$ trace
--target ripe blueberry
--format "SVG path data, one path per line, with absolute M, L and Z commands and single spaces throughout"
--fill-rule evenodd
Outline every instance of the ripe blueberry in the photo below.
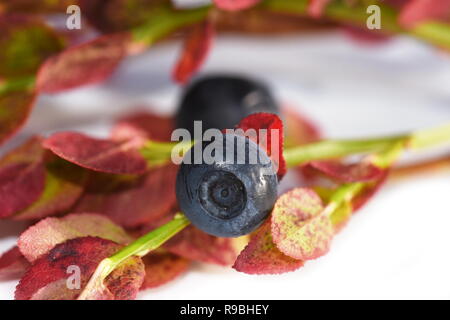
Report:
M 222 134 L 218 139 L 222 147 L 211 153 L 215 158 L 207 164 L 205 153 L 213 142 L 200 143 L 189 150 L 183 160 L 177 177 L 176 192 L 179 205 L 182 211 L 196 227 L 212 235 L 223 237 L 236 237 L 250 233 L 260 226 L 265 219 L 270 213 L 276 200 L 278 180 L 270 159 L 265 152 L 255 143 L 246 137 L 233 134 Z M 203 154 L 202 163 L 195 162 L 197 155 L 195 150 L 196 146 Z M 258 161 L 254 162 L 255 156 L 259 157 Z
M 176 122 L 177 128 L 186 128 L 193 136 L 194 128 L 194 121 L 202 121 L 202 127 L 204 131 L 211 128 L 221 129 L 232 128 L 239 123 L 241 119 L 253 113 L 260 112 L 265 112 L 279 114 L 279 109 L 277 104 L 266 86 L 256 81 L 242 77 L 226 75 L 214 75 L 201 78 L 188 87 L 183 96 L 176 116 Z

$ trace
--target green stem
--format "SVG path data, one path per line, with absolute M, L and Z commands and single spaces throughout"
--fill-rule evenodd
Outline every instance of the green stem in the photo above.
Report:
M 450 140 L 450 123 L 444 125 L 429 129 L 421 130 L 417 131 L 412 134 L 410 139 L 409 146 L 412 149 L 421 149 L 449 142 Z
M 169 142 L 164 142 L 148 141 L 140 150 L 140 152 L 147 161 L 151 167 L 156 166 L 167 163 L 173 157 L 181 157 L 191 148 L 195 141 Z
M 399 25 L 398 20 L 398 11 L 380 1 L 373 1 L 373 3 L 378 5 L 381 10 L 381 16 L 382 30 L 391 33 L 403 33 L 429 42 L 435 45 L 445 48 L 450 49 L 450 25 L 434 21 L 430 21 L 419 24 L 418 26 L 408 30 Z M 361 27 L 366 27 L 366 22 L 369 15 L 366 11 L 369 3 L 361 3 L 351 6 L 344 1 L 338 1 L 334 0 L 325 9 L 323 13 L 324 17 L 338 22 L 354 24 Z M 263 5 L 269 10 L 273 11 L 303 15 L 307 15 L 307 9 L 309 0 L 264 0 Z
M 334 213 L 340 208 L 342 204 L 346 202 L 350 202 L 364 187 L 366 183 L 359 182 L 353 183 L 345 184 L 336 189 L 331 196 L 329 201 L 322 214 L 327 215 L 325 216 L 330 216 Z
M 369 152 L 376 152 L 400 145 L 415 150 L 436 146 L 445 143 L 450 143 L 450 123 L 441 126 L 414 132 L 409 134 L 368 139 L 346 140 L 324 140 L 319 142 L 292 148 L 285 150 L 284 155 L 288 167 L 293 167 L 304 164 L 311 161 L 337 158 L 357 154 Z
M 381 138 L 354 140 L 325 140 L 315 143 L 295 147 L 285 150 L 284 155 L 288 167 L 293 167 L 304 164 L 311 161 L 329 159 L 342 157 L 355 154 L 380 151 L 400 141 L 407 141 L 410 137 L 407 135 L 400 135 L 402 136 L 385 137 Z
M 135 42 L 142 43 L 146 45 L 150 45 L 158 40 L 174 31 L 191 24 L 202 21 L 206 18 L 210 10 L 210 6 L 187 10 L 174 10 L 170 4 L 164 4 L 152 10 L 151 16 L 147 17 L 147 22 L 140 26 L 135 28 L 131 31 Z
M 415 150 L 450 142 L 450 123 L 444 125 L 428 129 L 418 131 L 408 134 L 362 139 L 325 140 L 305 145 L 289 148 L 284 151 L 284 157 L 289 168 L 305 164 L 311 161 L 338 158 L 357 154 L 382 151 L 395 145 L 400 144 L 405 147 Z M 165 163 L 175 154 L 180 157 L 187 152 L 194 142 L 157 142 L 149 141 L 140 151 L 142 155 L 146 158 L 151 165 L 157 165 Z
M 104 286 L 104 281 L 111 272 L 116 269 L 119 265 L 132 256 L 144 256 L 151 251 L 158 248 L 167 241 L 191 223 L 183 214 L 179 213 L 175 215 L 174 219 L 162 226 L 148 233 L 120 250 L 112 256 L 101 261 L 99 265 L 83 291 L 80 295 L 78 299 L 81 300 L 89 299 L 90 294 L 95 291 L 95 290 Z

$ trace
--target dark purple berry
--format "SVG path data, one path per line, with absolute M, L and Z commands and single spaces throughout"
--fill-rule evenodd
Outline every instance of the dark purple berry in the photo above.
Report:
M 240 120 L 251 114 L 259 112 L 263 112 L 279 114 L 279 108 L 275 100 L 267 87 L 263 84 L 254 80 L 243 77 L 226 75 L 211 75 L 199 79 L 189 86 L 182 97 L 181 102 L 176 115 L 176 124 L 177 128 L 186 128 L 193 136 L 194 128 L 194 121 L 202 121 L 203 131 L 212 128 L 221 129 L 232 128 L 239 123 Z
M 215 161 L 211 164 L 193 164 L 195 151 L 193 147 L 185 156 L 177 177 L 176 192 L 179 205 L 181 210 L 195 226 L 209 234 L 222 237 L 236 237 L 248 234 L 258 228 L 270 213 L 277 198 L 277 189 L 278 181 L 270 160 L 265 151 L 260 148 L 256 143 L 245 137 L 232 134 L 223 134 L 223 159 Z M 251 159 L 251 154 L 259 154 L 259 160 L 256 164 Z M 212 142 L 196 145 L 203 151 Z

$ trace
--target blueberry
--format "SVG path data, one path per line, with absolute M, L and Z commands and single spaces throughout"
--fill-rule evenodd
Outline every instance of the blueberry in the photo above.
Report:
M 181 210 L 195 226 L 209 234 L 222 237 L 236 237 L 247 234 L 258 228 L 270 213 L 277 198 L 277 189 L 278 181 L 269 157 L 257 144 L 245 137 L 233 134 L 222 134 L 218 140 L 224 146 L 211 153 L 216 159 L 208 162 L 203 158 L 201 163 L 195 164 L 196 147 L 203 152 L 215 142 L 200 142 L 186 153 L 178 173 L 176 187 L 177 199 Z M 259 160 L 255 162 L 253 155 L 259 156 Z
M 269 90 L 265 85 L 254 80 L 242 77 L 227 75 L 213 75 L 201 78 L 189 86 L 182 97 L 181 102 L 176 115 L 176 122 L 177 128 L 186 128 L 193 136 L 193 124 L 195 120 L 202 121 L 203 131 L 212 128 L 220 129 L 233 128 L 243 118 L 253 113 L 260 112 L 265 112 L 279 114 L 279 108 Z

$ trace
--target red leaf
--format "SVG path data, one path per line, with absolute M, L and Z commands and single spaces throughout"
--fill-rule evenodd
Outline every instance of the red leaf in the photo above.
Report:
M 305 261 L 319 257 L 328 252 L 331 241 L 334 235 L 334 231 L 333 226 L 329 217 L 323 214 L 324 208 L 321 199 L 313 190 L 304 188 L 296 188 L 282 195 L 276 202 L 272 213 L 271 224 L 273 240 L 281 252 L 293 258 Z
M 58 244 L 74 238 L 90 236 L 94 237 L 98 237 L 116 242 L 122 244 L 128 244 L 132 239 L 122 228 L 116 225 L 106 217 L 96 214 L 87 214 L 73 214 L 60 218 L 47 218 L 32 226 L 22 233 L 18 241 L 18 245 L 22 253 L 31 263 L 45 254 Z
M 4 15 L 0 16 L 0 44 L 1 51 L 0 52 L 0 77 L 10 78 L 24 76 L 28 76 L 34 73 L 45 59 L 63 48 L 63 41 L 53 30 L 36 17 L 15 14 L 13 15 Z
M 351 164 L 344 164 L 338 161 L 313 161 L 309 163 L 311 167 L 328 176 L 341 182 L 349 183 L 352 182 L 363 182 L 377 180 L 383 175 L 384 171 L 370 162 L 366 161 L 362 161 L 357 163 Z
M 283 254 L 275 245 L 272 238 L 270 220 L 268 220 L 253 234 L 249 243 L 243 251 L 239 255 L 233 266 L 237 271 L 249 274 L 279 274 L 296 270 L 303 266 L 303 261 L 294 259 Z
M 76 164 L 82 167 L 101 172 L 120 174 L 139 174 L 145 172 L 147 168 L 147 164 L 144 158 L 141 156 L 132 143 L 119 143 L 108 140 L 95 139 L 79 133 L 71 132 L 62 132 L 54 134 L 45 140 L 43 144 L 45 148 L 49 149 L 58 156 L 68 161 Z
M 201 67 L 206 59 L 211 48 L 214 36 L 214 26 L 210 21 L 206 20 L 197 26 L 188 34 L 184 44 L 183 51 L 173 71 L 173 79 L 177 82 L 183 84 L 187 82 Z
M 297 111 L 295 111 L 288 106 L 286 106 L 282 109 L 285 125 L 285 130 L 286 134 L 285 141 L 285 147 L 293 147 L 317 141 L 321 139 L 321 133 L 319 129 L 316 124 L 306 117 Z
M 43 156 L 44 152 L 41 146 L 41 139 L 36 137 L 29 140 L 23 145 L 12 151 L 0 160 L 0 218 L 5 218 L 27 207 L 39 198 L 44 189 L 45 179 L 45 171 L 43 163 Z
M 322 16 L 323 12 L 328 4 L 331 0 L 310 0 L 309 2 L 307 11 L 310 16 L 315 18 L 319 18 Z
M 238 239 L 228 238 L 221 238 L 209 235 L 191 225 L 167 242 L 164 247 L 171 252 L 188 259 L 202 262 L 227 266 L 232 264 L 236 259 L 238 252 Z
M 38 259 L 28 270 L 22 278 L 16 289 L 15 298 L 19 300 L 40 299 L 76 299 L 90 278 L 101 261 L 115 253 L 121 247 L 110 240 L 91 237 L 85 237 L 69 240 L 56 246 L 46 255 Z M 119 268 L 109 275 L 105 281 L 106 291 L 95 297 L 101 299 L 134 299 L 142 283 L 144 276 L 144 267 L 140 258 L 130 258 Z M 66 285 L 66 281 L 71 274 L 67 272 L 69 266 L 76 266 L 80 268 L 81 274 L 80 289 L 68 289 Z
M 142 145 L 149 140 L 158 141 L 170 141 L 174 126 L 173 119 L 169 117 L 164 117 L 143 111 L 141 112 L 137 112 L 119 119 L 112 129 L 111 139 L 117 141 L 124 141 L 128 140 L 139 139 L 138 145 Z
M 216 6 L 221 9 L 223 10 L 230 11 L 237 11 L 247 9 L 257 4 L 262 0 L 213 0 Z
M 375 181 L 366 184 L 365 188 L 353 199 L 352 204 L 353 210 L 354 212 L 360 209 L 379 191 L 386 181 L 389 175 L 389 170 L 384 170 L 382 175 Z
M 136 227 L 151 222 L 160 218 L 170 211 L 176 206 L 175 184 L 178 168 L 172 164 L 150 170 L 146 175 L 131 180 L 120 177 L 110 177 L 106 176 L 101 179 L 95 179 L 74 209 L 74 212 L 95 212 L 104 214 L 120 225 L 126 227 Z
M 350 25 L 342 26 L 344 32 L 350 39 L 354 40 L 358 43 L 364 45 L 373 45 L 382 44 L 387 42 L 392 39 L 392 36 L 381 32 L 376 30 L 370 30 Z
M 141 289 L 142 290 L 158 287 L 171 281 L 178 277 L 185 272 L 186 272 L 190 264 L 189 260 L 167 252 L 155 251 L 142 258 L 145 265 L 145 277 Z
M 93 84 L 101 82 L 108 78 L 115 70 L 127 53 L 127 45 L 131 38 L 130 33 L 117 33 L 103 36 L 77 46 L 72 47 L 55 56 L 48 59 L 41 67 L 37 76 L 37 85 L 38 91 L 45 93 L 55 93 L 85 85 Z
M 17 246 L 15 246 L 3 254 L 0 258 L 0 280 L 5 280 L 19 278 L 24 274 L 29 265 L 28 261 L 24 257 L 19 250 Z
M 399 23 L 406 28 L 414 28 L 419 24 L 428 21 L 436 20 L 441 21 L 450 21 L 450 0 L 411 0 L 404 6 L 400 13 L 399 18 Z
M 256 113 L 245 117 L 236 127 L 245 131 L 252 129 L 256 130 L 258 143 L 267 153 L 270 156 L 276 167 L 279 180 L 286 172 L 286 163 L 283 154 L 283 144 L 284 140 L 283 131 L 283 124 L 279 117 L 274 114 L 266 113 Z M 260 129 L 267 130 L 267 142 L 261 134 Z M 272 141 L 272 133 L 277 133 L 278 137 L 277 141 Z M 274 154 L 273 151 L 277 151 Z
M 17 220 L 33 220 L 42 218 L 64 212 L 74 205 L 81 195 L 84 189 L 87 178 L 87 171 L 81 168 L 59 158 L 52 156 L 46 165 L 46 180 L 44 190 L 39 198 L 24 210 L 13 216 L 12 219 Z
M 14 92 L 10 92 L 6 94 L 0 95 L 0 145 L 16 133 L 24 125 L 30 114 L 34 104 L 36 96 L 34 93 L 23 91 L 18 91 Z

